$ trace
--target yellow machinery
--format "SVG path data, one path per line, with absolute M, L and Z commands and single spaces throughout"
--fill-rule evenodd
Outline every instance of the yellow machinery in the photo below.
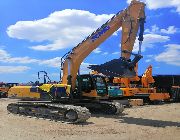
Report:
M 106 81 L 104 76 L 98 75 L 92 75 L 88 74 L 82 75 L 79 74 L 79 68 L 84 59 L 105 40 L 121 27 L 122 27 L 122 46 L 123 50 L 122 55 L 124 57 L 129 57 L 129 52 L 131 52 L 135 41 L 138 30 L 138 28 L 144 26 L 145 14 L 144 10 L 145 4 L 139 1 L 133 0 L 128 8 L 124 10 L 119 12 L 75 47 L 67 53 L 62 57 L 61 69 L 63 73 L 62 80 L 61 84 L 49 84 L 38 86 L 14 87 L 10 89 L 9 93 L 9 97 L 38 99 L 42 101 L 30 101 L 14 103 L 8 105 L 7 109 L 12 113 L 40 117 L 55 119 L 66 121 L 75 122 L 83 122 L 87 120 L 90 116 L 89 110 L 92 111 L 98 111 L 108 114 L 117 114 L 123 112 L 123 107 L 120 103 L 113 102 L 108 99 L 108 89 Z M 131 63 L 123 59 L 123 62 L 126 62 L 127 69 L 124 69 L 125 72 L 133 69 L 136 62 L 140 60 L 141 56 Z M 139 38 L 141 44 L 143 38 L 142 29 Z M 51 100 L 47 102 L 41 100 L 46 100 L 49 96 Z
M 0 98 L 6 98 L 8 96 L 8 92 L 11 87 L 13 86 L 17 86 L 19 84 L 17 83 L 5 83 L 1 82 L 0 85 Z
M 13 98 L 17 98 L 25 100 L 48 100 L 53 99 L 57 96 L 59 95 L 54 95 L 62 90 L 63 92 L 61 94 L 65 93 L 68 94 L 63 96 L 69 96 L 71 87 L 70 85 L 60 84 L 44 84 L 40 86 L 16 86 L 12 88 L 9 89 L 8 93 L 8 97 Z

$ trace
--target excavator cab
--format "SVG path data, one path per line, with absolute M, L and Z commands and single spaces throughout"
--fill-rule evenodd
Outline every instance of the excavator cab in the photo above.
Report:
M 78 76 L 76 83 L 76 89 L 78 89 L 78 93 L 81 94 L 82 97 L 103 97 L 108 95 L 107 83 L 106 82 L 105 77 L 100 75 L 95 75 L 86 74 Z

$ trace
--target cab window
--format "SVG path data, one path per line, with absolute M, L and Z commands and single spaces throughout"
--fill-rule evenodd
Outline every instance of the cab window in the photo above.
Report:
M 100 94 L 107 94 L 106 84 L 104 79 L 101 77 L 96 77 L 96 85 L 97 93 Z

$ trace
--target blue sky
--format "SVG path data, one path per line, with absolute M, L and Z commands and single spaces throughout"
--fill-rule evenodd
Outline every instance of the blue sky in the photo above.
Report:
M 9 82 L 25 82 L 37 80 L 37 72 L 41 70 L 47 71 L 52 80 L 59 80 L 60 62 L 60 57 L 80 42 L 93 31 L 104 23 L 116 13 L 128 6 L 129 0 L 100 0 L 96 1 L 88 0 L 67 0 L 63 1 L 57 0 L 32 0 L 28 1 L 22 0 L 6 0 L 0 2 L 0 22 L 1 20 L 0 29 L 1 34 L 0 37 L 0 81 Z M 150 64 L 153 66 L 153 74 L 180 74 L 180 4 L 179 0 L 165 0 L 161 1 L 153 0 L 143 0 L 146 4 L 146 20 L 143 47 L 143 58 L 139 63 L 139 75 L 141 75 Z M 120 43 L 121 31 L 118 31 L 104 42 L 99 47 L 86 58 L 81 67 L 82 74 L 90 71 L 87 68 L 88 64 L 101 64 L 115 58 L 119 58 L 120 54 Z M 136 52 L 137 45 L 137 41 L 134 47 L 134 52 Z

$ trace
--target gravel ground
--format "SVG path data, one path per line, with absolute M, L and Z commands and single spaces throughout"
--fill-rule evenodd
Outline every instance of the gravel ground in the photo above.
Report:
M 139 107 L 127 108 L 122 115 L 118 116 L 92 115 L 88 122 L 82 125 L 67 124 L 63 123 L 45 120 L 25 117 L 11 114 L 8 114 L 6 108 L 7 104 L 16 101 L 11 99 L 0 99 L 0 139 L 3 140 L 58 140 L 62 139 L 73 140 L 97 140 L 101 139 L 106 140 L 149 140 L 153 139 L 162 140 L 180 140 L 180 103 L 176 103 L 160 105 L 151 105 Z

